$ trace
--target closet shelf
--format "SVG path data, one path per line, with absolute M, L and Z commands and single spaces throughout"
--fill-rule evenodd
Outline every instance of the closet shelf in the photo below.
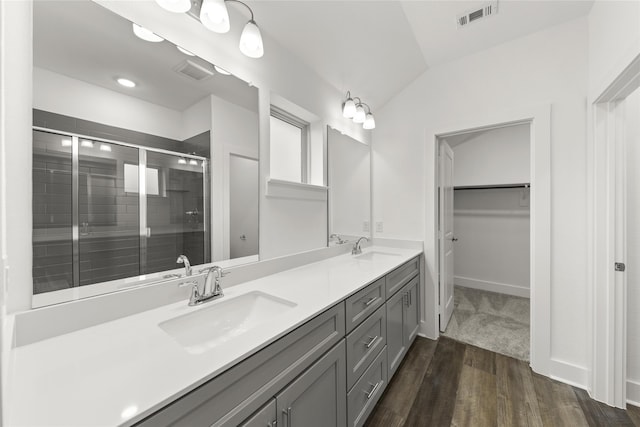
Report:
M 528 209 L 518 210 L 511 210 L 503 209 L 499 210 L 493 209 L 494 210 L 486 209 L 454 209 L 454 215 L 467 216 L 516 216 L 529 217 L 530 213 Z
M 487 189 L 498 189 L 521 188 L 530 188 L 530 183 L 518 183 L 514 184 L 509 184 L 487 185 L 463 186 L 455 186 L 453 190 L 464 190 Z

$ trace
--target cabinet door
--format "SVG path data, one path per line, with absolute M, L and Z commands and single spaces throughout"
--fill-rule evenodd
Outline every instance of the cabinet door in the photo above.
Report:
M 343 340 L 276 396 L 278 417 L 282 420 L 281 427 L 324 427 L 329 426 L 346 427 L 346 378 L 345 345 Z
M 406 349 L 403 338 L 404 334 L 403 322 L 404 306 L 406 298 L 405 290 L 401 290 L 388 300 L 386 304 L 387 316 L 387 326 L 388 378 L 390 379 L 398 367 L 404 355 Z
M 276 427 L 276 401 L 274 397 L 265 405 L 255 413 L 246 420 L 240 424 L 240 427 Z
M 401 292 L 406 292 L 407 296 L 405 300 L 403 321 L 404 337 L 404 344 L 407 350 L 417 335 L 420 320 L 419 287 L 419 277 L 415 277 Z

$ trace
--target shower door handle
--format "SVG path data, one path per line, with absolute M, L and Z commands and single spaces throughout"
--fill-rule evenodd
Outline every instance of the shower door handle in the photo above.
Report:
M 147 238 L 151 237 L 151 229 L 152 228 L 148 227 L 146 229 L 146 236 Z

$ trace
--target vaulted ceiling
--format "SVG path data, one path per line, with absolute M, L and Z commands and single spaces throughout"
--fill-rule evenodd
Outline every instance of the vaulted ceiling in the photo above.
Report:
M 400 1 L 380 1 L 376 0 L 344 1 L 310 0 L 268 1 L 249 1 L 262 31 L 298 57 L 327 81 L 342 91 L 349 91 L 361 97 L 374 108 L 379 108 L 398 92 L 431 67 L 454 60 L 587 14 L 593 4 L 593 0 L 571 1 L 531 1 L 499 0 L 498 13 L 458 29 L 456 23 L 457 15 L 482 7 L 492 1 L 434 1 L 428 0 Z

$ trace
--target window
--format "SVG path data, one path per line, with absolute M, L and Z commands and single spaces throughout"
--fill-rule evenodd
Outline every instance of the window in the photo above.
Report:
M 307 183 L 308 179 L 308 151 L 309 123 L 295 117 L 272 105 L 271 109 L 270 126 L 270 174 L 271 178 L 302 183 Z

